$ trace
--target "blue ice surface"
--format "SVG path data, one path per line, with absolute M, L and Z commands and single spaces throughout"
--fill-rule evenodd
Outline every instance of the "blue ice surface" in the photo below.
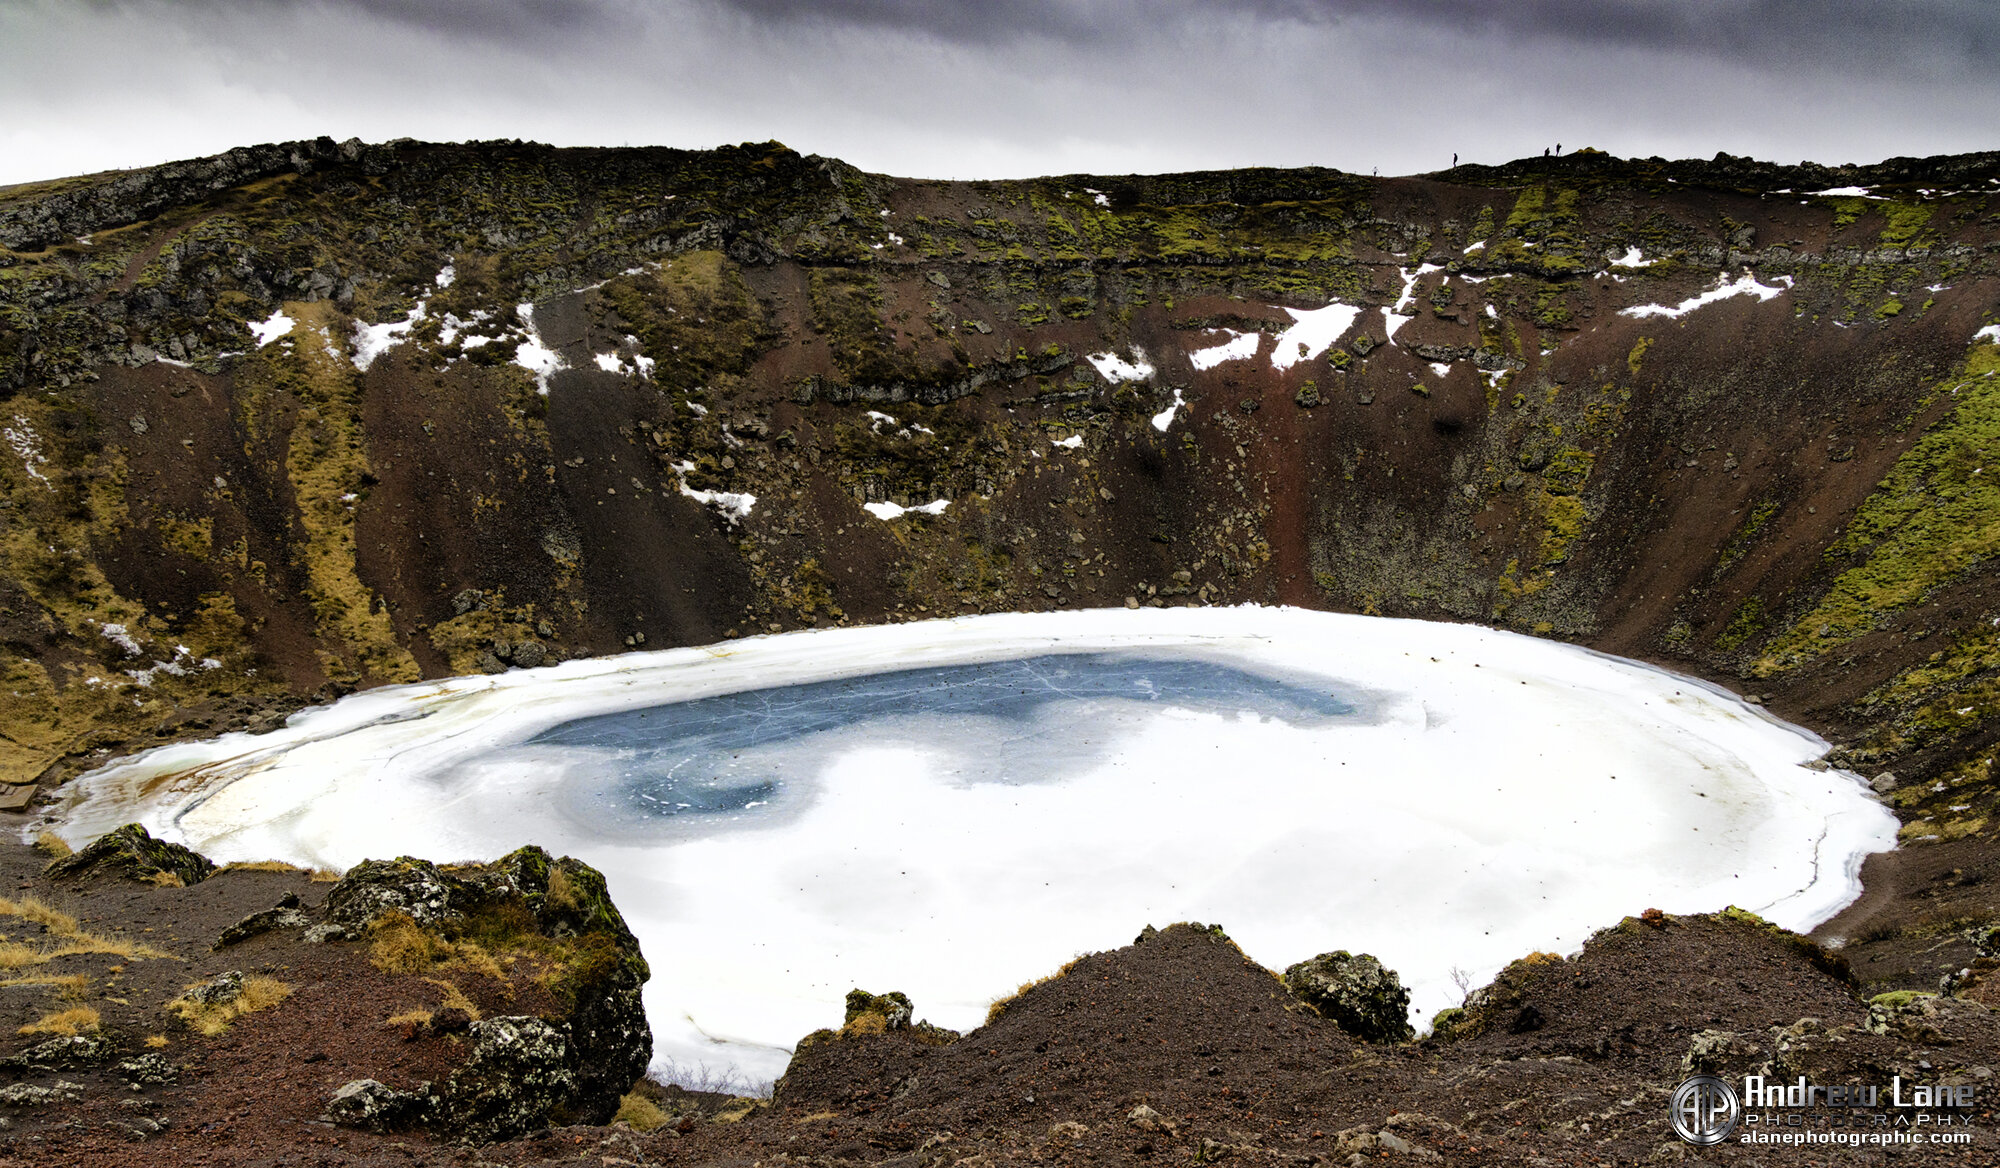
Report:
M 1164 707 L 1259 717 L 1305 727 L 1366 716 L 1369 694 L 1320 677 L 1273 677 L 1198 655 L 1151 651 L 1049 654 L 987 663 L 916 668 L 725 694 L 572 720 L 537 734 L 520 745 L 564 771 L 562 810 L 601 828 L 640 829 L 672 820 L 763 819 L 785 815 L 810 798 L 819 764 L 839 750 L 872 745 L 910 746 L 936 754 L 943 782 L 1056 782 L 1103 759 L 1142 719 Z

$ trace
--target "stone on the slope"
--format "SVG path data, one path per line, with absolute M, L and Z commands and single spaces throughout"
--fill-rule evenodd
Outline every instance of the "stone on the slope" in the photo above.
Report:
M 179 1067 L 158 1053 L 148 1053 L 117 1063 L 113 1070 L 132 1090 L 140 1090 L 145 1087 L 159 1085 L 176 1081 L 180 1073 Z
M 220 1006 L 236 1000 L 244 992 L 244 974 L 240 971 L 227 971 L 183 992 L 179 1000 L 186 1001 L 198 1006 Z
M 1287 968 L 1283 979 L 1293 993 L 1348 1034 L 1367 1042 L 1396 1042 L 1412 1040 L 1414 1032 L 1408 1020 L 1410 994 L 1394 971 L 1386 969 L 1372 955 L 1337 951 L 1320 955 Z
M 8 1058 L 0 1059 L 0 1069 L 27 1071 L 62 1070 L 99 1065 L 116 1056 L 116 1046 L 111 1040 L 100 1036 L 76 1035 L 50 1039 L 27 1048 Z
M 388 912 L 401 912 L 423 927 L 433 927 L 453 914 L 451 906 L 452 885 L 432 862 L 405 856 L 392 860 L 365 860 L 351 868 L 330 891 L 324 904 L 331 922 L 362 929 Z
M 404 1092 L 369 1078 L 349 1081 L 336 1090 L 326 1108 L 322 1119 L 339 1125 L 377 1132 L 395 1131 L 409 1126 L 423 1115 L 430 1106 L 429 1100 L 420 1093 Z
M 466 1060 L 443 1084 L 434 1086 L 431 1093 L 436 1111 L 433 1127 L 439 1134 L 467 1142 L 480 1143 L 505 1139 L 547 1126 L 554 1119 L 572 1119 L 558 1110 L 575 1096 L 578 1083 L 569 1040 L 558 1027 L 533 1016 L 497 1017 L 473 1023 L 469 1030 L 471 1050 Z
M 193 885 L 215 872 L 216 865 L 204 856 L 181 845 L 155 839 L 142 825 L 132 823 L 110 831 L 79 850 L 48 865 L 45 873 L 54 879 L 101 872 L 111 872 L 131 879 L 155 881 L 177 879 L 182 885 Z
M 251 914 L 223 930 L 211 949 L 219 950 L 261 934 L 282 929 L 311 927 L 312 919 L 297 908 L 279 907 Z

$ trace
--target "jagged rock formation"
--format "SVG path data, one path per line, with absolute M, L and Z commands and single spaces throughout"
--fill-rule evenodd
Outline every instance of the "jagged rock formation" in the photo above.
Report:
M 652 1039 L 639 994 L 651 971 L 595 869 L 568 856 L 555 859 L 532 845 L 488 864 L 440 866 L 412 857 L 357 863 L 326 896 L 325 915 L 351 937 L 374 937 L 379 961 L 394 963 L 403 952 L 441 956 L 469 946 L 474 958 L 518 950 L 545 967 L 540 978 L 560 1006 L 557 1015 L 466 1019 L 470 1046 L 464 1062 L 447 1079 L 411 1092 L 349 1084 L 331 1106 L 330 1114 L 379 1130 L 401 1125 L 425 1126 L 451 1138 L 483 1143 L 554 1122 L 606 1123 L 652 1056 Z M 442 1011 L 428 1025 L 445 1025 Z
M 192 885 L 208 877 L 215 869 L 214 863 L 199 853 L 182 845 L 155 839 L 141 824 L 128 824 L 105 834 L 74 853 L 51 862 L 46 873 L 53 878 L 77 877 L 102 872 L 113 873 L 131 879 Z

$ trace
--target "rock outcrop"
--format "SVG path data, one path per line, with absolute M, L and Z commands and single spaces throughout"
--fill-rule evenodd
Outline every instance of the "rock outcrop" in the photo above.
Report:
M 1350 1035 L 1367 1042 L 1402 1042 L 1415 1037 L 1408 1019 L 1410 996 L 1395 971 L 1384 968 L 1374 956 L 1341 950 L 1320 955 L 1287 968 L 1282 978 L 1295 995 Z
M 350 936 L 365 936 L 389 928 L 411 930 L 444 948 L 475 936 L 484 952 L 517 950 L 543 966 L 542 978 L 560 1005 L 550 1017 L 491 1017 L 460 1027 L 469 1037 L 465 1062 L 447 1078 L 404 1093 L 371 1081 L 348 1084 L 328 1107 L 334 1120 L 379 1130 L 416 1125 L 450 1138 L 478 1142 L 501 1139 L 553 1122 L 607 1122 L 651 1057 L 651 1034 L 639 995 L 650 970 L 595 868 L 569 857 L 556 858 L 529 846 L 491 863 L 443 866 L 411 857 L 357 863 L 326 896 L 326 916 Z M 445 1029 L 453 1012 L 444 1010 L 432 1023 Z
M 133 823 L 108 832 L 72 854 L 52 862 L 46 870 L 51 877 L 60 878 L 107 872 L 132 879 L 154 881 L 171 880 L 186 885 L 195 884 L 212 874 L 216 866 L 204 856 L 181 845 L 155 839 L 142 825 Z

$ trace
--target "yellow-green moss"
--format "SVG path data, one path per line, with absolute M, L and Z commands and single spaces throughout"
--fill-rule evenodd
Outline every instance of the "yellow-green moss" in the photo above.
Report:
M 1754 667 L 1760 677 L 1776 673 L 1820 656 L 1874 629 L 1881 618 L 1919 603 L 1936 589 L 2000 551 L 2000 345 L 1975 345 L 1958 374 L 1942 389 L 1957 401 L 1896 464 L 1857 511 L 1845 534 L 1826 552 L 1829 559 L 1853 564 L 1837 576 L 1827 593 L 1770 646 Z
M 307 595 L 321 642 L 316 651 L 326 675 L 340 681 L 413 682 L 420 675 L 415 660 L 397 639 L 393 624 L 380 598 L 360 578 L 356 556 L 354 502 L 370 469 L 361 431 L 359 375 L 345 357 L 311 343 L 287 347 L 273 346 L 257 351 L 261 371 L 295 396 L 300 406 L 290 434 L 285 469 L 305 538 L 302 553 L 308 581 Z M 305 329 L 345 327 L 329 303 L 293 303 L 286 306 Z

